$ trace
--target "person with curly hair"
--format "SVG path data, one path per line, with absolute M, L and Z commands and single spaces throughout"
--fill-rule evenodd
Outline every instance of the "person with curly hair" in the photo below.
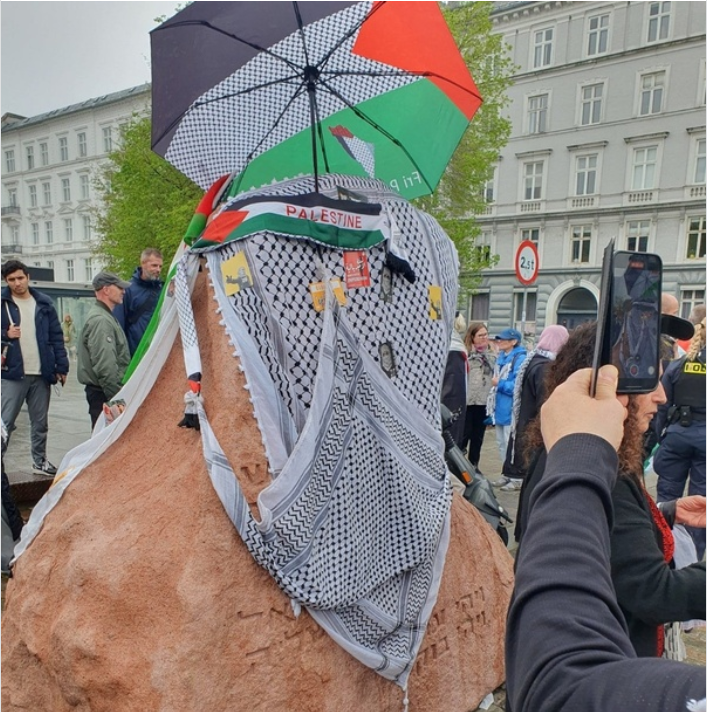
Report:
M 674 544 L 671 528 L 676 523 L 705 528 L 705 496 L 678 497 L 660 509 L 646 490 L 643 477 L 643 436 L 659 406 L 666 400 L 663 388 L 660 384 L 652 393 L 627 396 L 628 415 L 624 425 L 623 439 L 618 450 L 619 474 L 612 492 L 614 521 L 610 539 L 611 549 L 611 575 L 619 604 L 627 623 L 630 640 L 638 657 L 662 656 L 665 651 L 665 636 L 674 634 L 672 622 L 705 618 L 705 563 L 701 562 L 678 570 L 673 563 Z M 577 370 L 591 366 L 596 334 L 596 322 L 576 328 L 554 362 L 546 370 L 545 391 L 548 397 Z M 531 515 L 533 503 L 532 492 L 543 476 L 547 458 L 543 451 L 536 466 L 525 480 L 519 504 L 520 517 L 525 523 Z M 526 438 L 526 457 L 543 447 L 541 415 L 530 423 Z M 517 559 L 523 555 L 522 541 L 526 530 L 524 526 L 516 535 L 520 543 Z

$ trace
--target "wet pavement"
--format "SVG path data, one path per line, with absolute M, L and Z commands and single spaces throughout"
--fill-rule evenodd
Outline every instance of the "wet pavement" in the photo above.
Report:
M 48 459 L 58 467 L 65 453 L 90 437 L 90 420 L 82 385 L 76 379 L 75 364 L 72 364 L 72 370 L 63 389 L 52 391 L 49 414 L 49 432 L 47 454 Z M 51 482 L 51 478 L 33 474 L 30 453 L 29 421 L 24 408 L 18 417 L 5 458 L 5 464 L 14 494 L 20 494 L 23 501 L 20 508 L 26 520 L 33 506 Z M 489 429 L 485 436 L 479 466 L 483 473 L 492 481 L 500 477 L 501 463 L 493 430 Z M 699 628 L 683 636 L 688 655 L 688 662 L 705 667 L 705 628 Z M 493 693 L 493 701 L 488 698 L 482 706 L 468 712 L 505 712 L 505 690 L 503 686 Z M 505 492 L 495 489 L 499 501 L 515 520 L 519 496 L 519 491 Z M 510 536 L 509 551 L 513 556 L 517 547 L 512 536 L 513 524 L 508 526 Z M 649 476 L 646 482 L 649 491 L 655 495 L 655 476 Z M 4 593 L 6 578 L 2 576 L 2 604 L 4 609 Z

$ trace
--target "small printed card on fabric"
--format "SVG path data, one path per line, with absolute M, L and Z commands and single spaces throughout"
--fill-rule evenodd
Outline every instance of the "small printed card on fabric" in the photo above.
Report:
M 393 303 L 394 282 L 392 270 L 388 266 L 384 266 L 380 274 L 380 287 L 379 296 L 384 303 Z
M 252 275 L 244 253 L 240 252 L 229 259 L 223 262 L 221 266 L 225 292 L 227 296 L 232 296 L 238 294 L 241 290 L 253 287 Z
M 309 289 L 311 295 L 314 309 L 318 312 L 324 311 L 325 307 L 325 298 L 326 294 L 324 281 L 310 282 Z M 330 280 L 332 290 L 339 304 L 343 307 L 347 305 L 347 300 L 343 284 L 341 278 L 335 277 Z
M 343 258 L 346 285 L 348 289 L 353 289 L 370 287 L 371 283 L 368 259 L 366 252 L 362 250 L 344 251 Z
M 442 290 L 440 286 L 434 285 L 430 285 L 428 288 L 429 312 L 429 318 L 434 321 L 439 321 L 442 317 Z
M 390 378 L 397 376 L 397 367 L 395 354 L 391 340 L 380 343 L 378 348 L 380 365 L 385 374 Z

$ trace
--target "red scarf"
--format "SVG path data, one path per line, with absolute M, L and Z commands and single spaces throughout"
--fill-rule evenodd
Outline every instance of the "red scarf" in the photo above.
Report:
M 674 540 L 671 529 L 662 513 L 644 486 L 644 493 L 648 502 L 654 522 L 658 528 L 661 536 L 664 560 L 668 564 L 672 561 L 674 554 Z M 657 629 L 657 656 L 662 657 L 664 650 L 664 629 L 663 625 L 659 625 Z

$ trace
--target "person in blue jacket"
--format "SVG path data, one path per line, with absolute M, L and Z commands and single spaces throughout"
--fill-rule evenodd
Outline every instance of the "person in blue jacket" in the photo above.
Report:
M 521 342 L 522 338 L 520 332 L 511 328 L 506 328 L 494 337 L 494 342 L 498 347 L 499 351 L 492 380 L 492 386 L 487 403 L 487 413 L 493 420 L 495 426 L 497 443 L 501 462 L 505 460 L 510 435 L 513 407 L 513 400 L 516 378 L 527 355 L 527 351 Z M 492 484 L 499 487 L 511 483 L 511 478 L 502 476 Z
M 144 334 L 158 302 L 163 285 L 160 277 L 163 264 L 162 254 L 156 248 L 146 248 L 141 254 L 141 263 L 135 270 L 130 281 L 130 286 L 125 292 L 123 303 L 115 308 L 113 313 L 126 335 L 131 356 L 134 354 Z
M 8 285 L 2 289 L 1 325 L 2 337 L 2 419 L 10 435 L 22 406 L 26 401 L 31 429 L 31 451 L 34 472 L 54 477 L 57 468 L 47 460 L 48 412 L 52 385 L 58 382 L 64 385 L 69 369 L 69 362 L 64 342 L 63 333 L 56 310 L 50 297 L 29 286 L 29 271 L 23 263 L 17 260 L 9 260 L 2 267 L 2 277 Z

